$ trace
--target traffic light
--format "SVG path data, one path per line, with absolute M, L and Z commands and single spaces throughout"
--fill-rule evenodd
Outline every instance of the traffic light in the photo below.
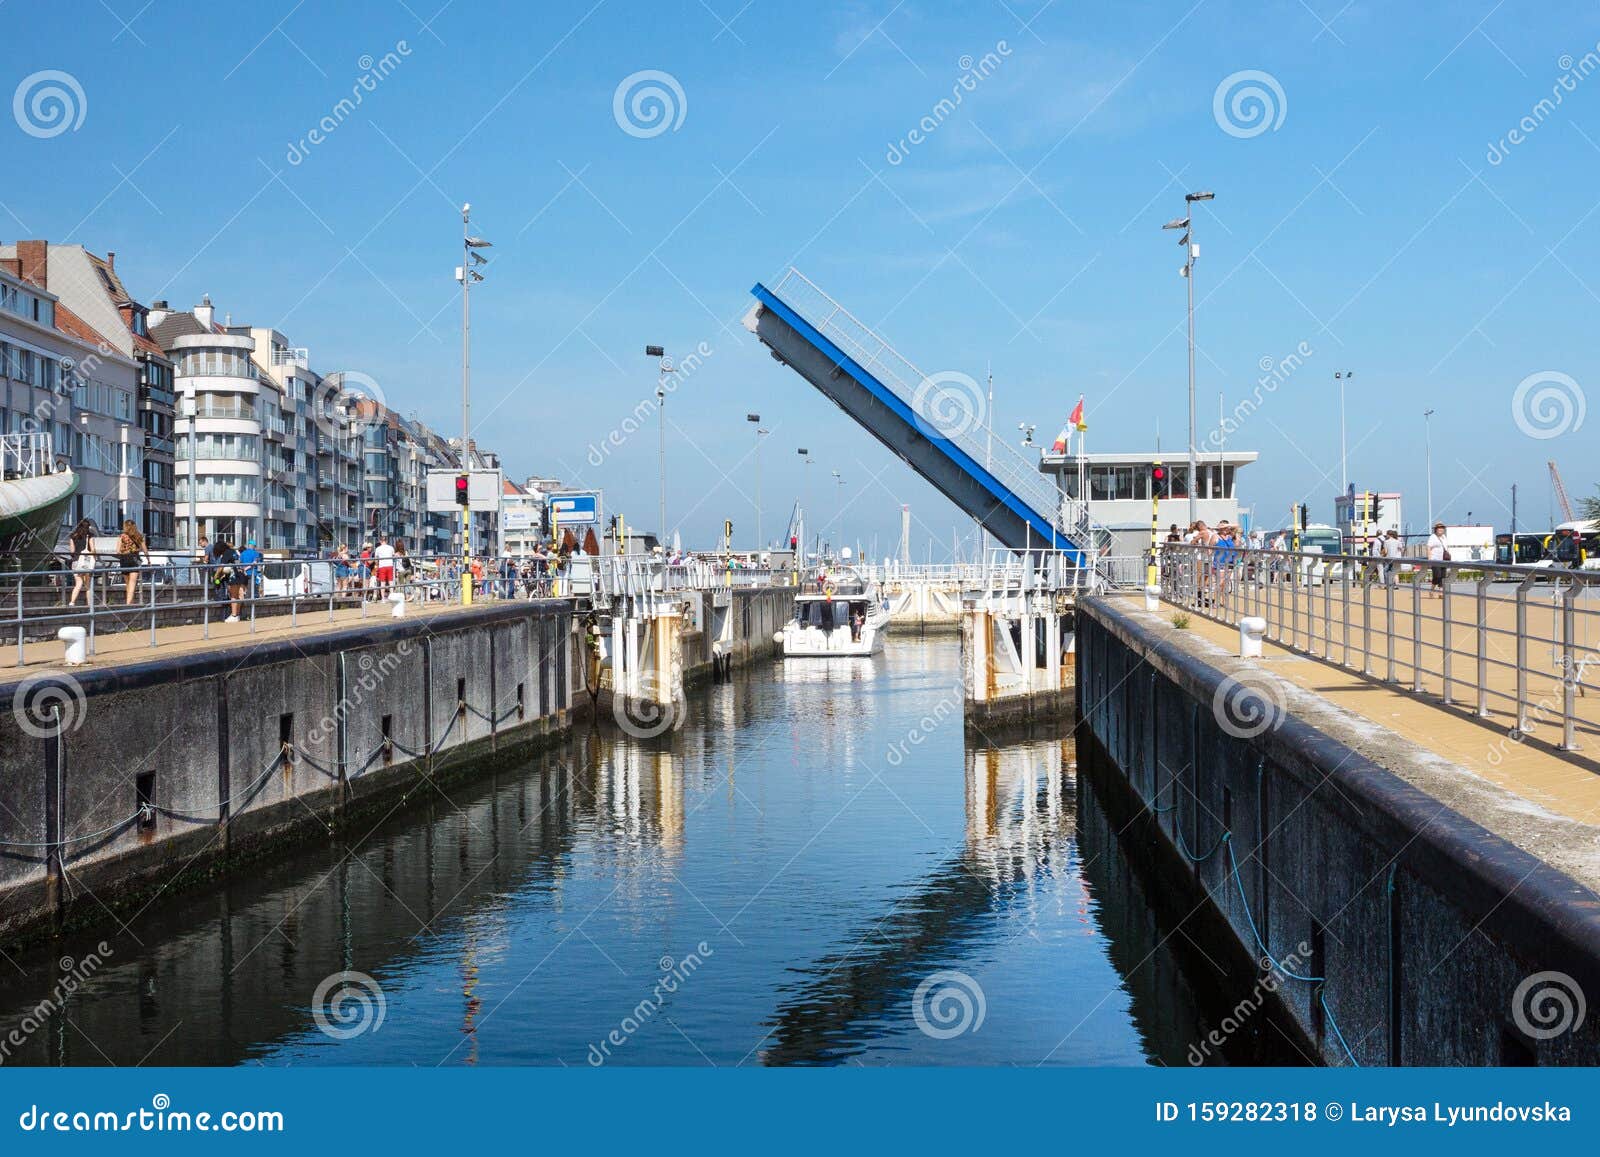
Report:
M 464 507 L 469 506 L 469 476 L 465 474 L 457 474 L 455 481 L 455 496 L 457 505 Z
M 1376 495 L 1372 495 L 1370 500 L 1369 511 L 1370 509 L 1369 521 L 1376 523 L 1381 520 L 1383 505 L 1380 497 Z
M 1155 463 L 1150 468 L 1150 477 L 1152 496 L 1159 497 L 1166 493 L 1168 478 L 1167 469 L 1162 463 Z
M 797 550 L 798 542 L 797 536 L 791 535 L 789 539 L 790 547 L 791 550 Z
M 1308 525 L 1308 504 L 1299 504 L 1297 508 L 1297 521 L 1298 529 L 1304 531 Z

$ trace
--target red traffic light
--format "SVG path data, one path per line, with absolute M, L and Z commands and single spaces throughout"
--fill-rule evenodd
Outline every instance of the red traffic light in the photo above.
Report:
M 1164 465 L 1156 464 L 1151 467 L 1150 473 L 1150 477 L 1152 481 L 1158 484 L 1166 482 L 1167 474 Z
M 455 492 L 457 505 L 465 506 L 469 505 L 469 477 L 462 473 L 455 478 Z

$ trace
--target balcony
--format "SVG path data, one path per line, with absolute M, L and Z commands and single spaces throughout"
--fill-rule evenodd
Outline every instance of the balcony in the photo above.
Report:
M 144 443 L 146 449 L 156 453 L 171 455 L 175 454 L 175 446 L 174 439 L 170 436 L 161 436 L 146 432 Z
M 176 396 L 173 389 L 141 384 L 139 388 L 139 397 L 141 402 L 173 409 L 176 404 Z

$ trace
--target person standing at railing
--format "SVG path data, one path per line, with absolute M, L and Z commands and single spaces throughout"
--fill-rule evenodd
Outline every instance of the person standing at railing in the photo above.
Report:
M 146 541 L 133 520 L 129 519 L 124 521 L 117 549 L 118 562 L 125 575 L 126 605 L 133 605 L 139 579 L 139 568 L 142 563 L 146 565 L 150 562 Z
M 407 595 L 414 569 L 414 565 L 404 546 L 403 540 L 397 538 L 394 544 L 393 566 L 396 589 Z
M 388 541 L 387 536 L 380 534 L 378 543 L 372 552 L 376 597 L 380 602 L 388 597 L 393 585 L 395 574 L 395 546 Z
M 1215 547 L 1213 560 L 1216 571 L 1214 580 L 1215 590 L 1215 598 L 1219 603 L 1226 600 L 1232 575 L 1240 556 L 1235 529 L 1225 520 L 1221 520 L 1218 525 L 1213 541 Z
M 248 539 L 245 548 L 238 553 L 239 567 L 237 573 L 242 574 L 248 597 L 253 600 L 260 594 L 263 577 L 261 564 L 264 558 L 254 539 Z
M 82 519 L 70 534 L 68 539 L 71 552 L 70 568 L 75 578 L 68 602 L 69 607 L 75 605 L 80 593 L 88 595 L 96 562 L 93 547 L 95 528 L 90 520 Z
M 1384 567 L 1384 580 L 1386 584 L 1396 582 L 1400 568 L 1398 560 L 1404 558 L 1404 544 L 1397 530 L 1391 528 L 1381 540 L 1381 551 L 1386 561 Z
M 213 588 L 223 593 L 217 597 L 232 596 L 235 582 L 239 582 L 239 589 L 242 595 L 243 586 L 242 579 L 236 580 L 236 572 L 239 555 L 225 537 L 219 537 L 212 547 L 211 555 L 213 567 L 210 579 Z M 239 604 L 234 602 L 226 622 L 239 622 Z
M 1450 554 L 1447 548 L 1445 538 L 1445 524 L 1438 522 L 1432 527 L 1432 533 L 1426 543 L 1427 555 L 1430 562 L 1436 564 L 1430 567 L 1431 597 L 1443 598 L 1442 588 L 1445 578 L 1446 567 L 1442 563 L 1450 561 Z

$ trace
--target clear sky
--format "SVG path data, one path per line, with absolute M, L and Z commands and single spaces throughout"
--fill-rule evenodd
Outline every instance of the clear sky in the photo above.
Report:
M 1082 392 L 1093 449 L 1182 448 L 1187 417 L 1182 252 L 1162 223 L 1182 214 L 1185 190 L 1215 190 L 1197 218 L 1200 439 L 1256 390 L 1262 364 L 1309 351 L 1227 439 L 1262 458 L 1241 475 L 1242 500 L 1274 524 L 1295 499 L 1329 521 L 1340 472 L 1336 370 L 1349 370 L 1349 474 L 1358 487 L 1403 491 L 1413 529 L 1425 519 L 1424 409 L 1432 416 L 1434 503 L 1444 518 L 1507 524 L 1510 484 L 1521 483 L 1523 525 L 1544 522 L 1552 507 L 1544 462 L 1557 460 L 1574 495 L 1594 492 L 1600 414 L 1583 414 L 1600 377 L 1593 324 L 1600 301 L 1600 12 L 1592 2 L 1295 0 L 1080 4 L 1057 0 L 585 3 L 377 0 L 180 4 L 170 0 L 12 0 L 0 4 L 0 96 L 16 94 L 0 129 L 0 233 L 108 248 L 135 294 L 189 307 L 205 292 L 237 322 L 280 327 L 321 369 L 369 373 L 392 405 L 452 435 L 459 427 L 459 204 L 469 200 L 492 259 L 473 302 L 474 437 L 502 452 L 509 471 L 605 487 L 609 508 L 655 523 L 657 432 L 647 426 L 593 467 L 590 453 L 655 387 L 645 343 L 712 352 L 669 403 L 669 521 L 703 544 L 731 517 L 740 541 L 753 541 L 752 410 L 771 431 L 761 457 L 766 533 L 776 535 L 804 484 L 796 447 L 810 448 L 815 522 L 841 513 L 846 535 L 891 551 L 904 501 L 916 517 L 914 556 L 943 558 L 970 523 L 741 329 L 751 286 L 794 264 L 929 372 L 994 373 L 996 428 L 1011 437 L 1025 420 L 1048 442 Z M 646 69 L 665 73 L 670 126 L 631 111 L 624 80 Z M 28 102 L 45 69 L 70 74 L 68 126 Z

